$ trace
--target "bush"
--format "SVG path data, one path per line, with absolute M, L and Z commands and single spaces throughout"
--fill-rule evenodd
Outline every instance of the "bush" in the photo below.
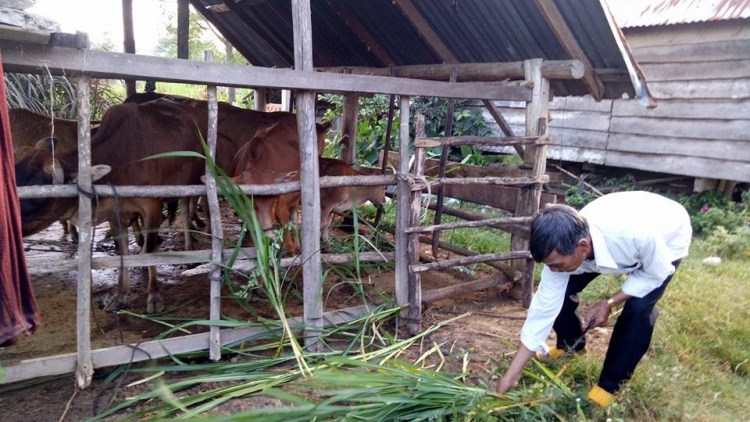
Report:
M 750 227 L 746 226 L 740 227 L 730 231 L 718 224 L 710 233 L 703 242 L 705 248 L 711 255 L 718 256 L 725 258 L 750 258 Z

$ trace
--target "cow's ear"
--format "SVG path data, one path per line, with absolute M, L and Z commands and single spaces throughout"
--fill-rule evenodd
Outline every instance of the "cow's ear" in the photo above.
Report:
M 91 175 L 91 183 L 95 182 L 101 179 L 111 172 L 111 166 L 102 164 L 100 165 L 96 165 L 92 166 L 90 171 Z M 77 182 L 77 175 L 75 175 L 71 183 L 76 184 Z
M 112 168 L 108 165 L 105 165 L 95 165 L 91 167 L 91 174 L 92 182 L 98 181 L 111 172 Z
M 48 151 L 51 153 L 53 149 L 57 149 L 59 145 L 58 139 L 54 137 L 46 137 L 36 142 L 35 147 Z
M 295 181 L 299 180 L 299 171 L 294 171 L 290 172 L 277 175 L 274 180 L 274 183 L 283 183 L 288 182 Z

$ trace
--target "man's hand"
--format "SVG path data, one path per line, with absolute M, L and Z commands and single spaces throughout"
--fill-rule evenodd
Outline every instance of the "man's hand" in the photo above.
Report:
M 584 329 L 602 326 L 606 325 L 608 321 L 610 314 L 610 308 L 609 304 L 605 301 L 599 301 L 589 308 L 584 317 L 582 323 Z
M 501 395 L 514 388 L 518 385 L 519 375 L 514 376 L 506 372 L 494 385 L 494 390 L 496 393 Z

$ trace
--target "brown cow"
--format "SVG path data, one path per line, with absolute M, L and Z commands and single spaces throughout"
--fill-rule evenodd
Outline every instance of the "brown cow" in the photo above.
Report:
M 299 179 L 300 159 L 298 135 L 296 125 L 292 126 L 282 123 L 276 123 L 257 130 L 254 137 L 239 149 L 232 163 L 230 175 L 237 184 L 270 184 Z M 283 226 L 289 222 L 291 213 L 296 209 L 300 199 L 300 193 L 296 192 L 277 196 L 254 196 L 253 202 L 259 224 L 265 233 L 271 237 L 274 235 L 274 227 L 277 222 Z M 296 253 L 296 246 L 289 231 L 285 231 L 284 244 L 285 250 L 292 254 Z M 317 125 L 317 139 L 319 152 L 323 150 L 325 132 L 329 130 L 327 126 Z
M 73 149 L 77 149 L 78 143 L 78 137 L 77 130 L 78 124 L 77 120 L 54 118 L 25 109 L 12 107 L 9 111 L 9 119 L 14 150 L 14 154 L 22 154 L 31 148 L 42 147 L 50 150 L 54 147 L 56 153 L 61 153 Z M 78 234 L 74 225 L 61 221 L 65 235 L 69 234 L 74 242 L 78 240 Z M 92 120 L 92 135 L 96 132 L 99 122 Z M 57 141 L 53 144 L 48 141 L 54 137 Z
M 320 196 L 321 208 L 321 230 L 325 248 L 330 251 L 330 225 L 332 221 L 334 212 L 341 213 L 349 210 L 368 201 L 376 205 L 384 204 L 385 200 L 385 186 L 357 186 L 355 187 L 336 187 L 322 188 Z M 340 160 L 327 158 L 319 158 L 320 176 L 356 176 L 365 174 L 354 169 L 345 162 Z
M 110 107 L 105 114 L 99 130 L 92 140 L 92 164 L 111 166 L 111 171 L 101 182 L 116 185 L 187 185 L 200 183 L 200 177 L 205 171 L 205 162 L 199 158 L 176 157 L 141 160 L 150 156 L 171 151 L 189 151 L 202 152 L 201 137 L 205 136 L 206 122 L 195 119 L 192 113 L 183 106 L 166 102 L 153 102 L 144 104 L 123 104 Z M 120 251 L 127 253 L 127 231 L 123 223 L 139 216 L 143 219 L 145 238 L 142 252 L 155 252 L 157 231 L 162 219 L 162 198 L 100 198 L 96 210 L 96 221 L 109 221 L 114 236 L 120 244 Z M 53 158 L 49 151 L 37 147 L 33 152 L 24 155 L 15 163 L 18 186 L 45 185 L 62 182 L 73 183 L 78 164 L 78 153 L 76 149 L 58 154 Z M 78 198 L 59 198 L 25 200 L 21 202 L 23 236 L 35 233 L 47 227 L 59 218 L 76 218 Z M 157 282 L 156 269 L 152 265 L 149 269 L 149 290 L 147 308 L 148 313 L 163 311 L 164 304 Z M 120 276 L 122 300 L 126 300 L 129 289 L 128 273 L 124 272 Z

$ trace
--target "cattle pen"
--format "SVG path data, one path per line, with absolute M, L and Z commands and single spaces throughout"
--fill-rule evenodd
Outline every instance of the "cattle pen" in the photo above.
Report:
M 132 267 L 170 263 L 181 264 L 210 262 L 210 320 L 221 320 L 221 269 L 229 254 L 223 247 L 220 219 L 212 221 L 212 251 L 156 253 L 118 258 L 91 258 L 92 192 L 101 197 L 166 197 L 208 196 L 212 219 L 219 219 L 217 184 L 208 171 L 205 185 L 185 186 L 118 186 L 94 185 L 91 180 L 89 89 L 91 79 L 139 79 L 199 84 L 208 86 L 208 146 L 213 153 L 216 147 L 217 109 L 216 86 L 292 89 L 297 91 L 297 117 L 300 143 L 301 181 L 267 185 L 245 185 L 241 190 L 250 195 L 273 195 L 302 191 L 302 250 L 299 256 L 287 259 L 284 264 L 302 263 L 304 286 L 304 315 L 291 322 L 299 330 L 304 330 L 305 345 L 312 351 L 320 346 L 317 339 L 322 328 L 359 317 L 371 308 L 367 305 L 326 312 L 321 301 L 321 262 L 350 260 L 352 256 L 320 253 L 320 202 L 317 194 L 321 187 L 395 185 L 397 193 L 395 253 L 363 255 L 359 260 L 396 260 L 395 299 L 397 306 L 407 305 L 404 313 L 410 333 L 421 331 L 422 301 L 452 295 L 458 290 L 485 289 L 515 282 L 512 269 L 489 278 L 432 292 L 422 292 L 420 273 L 427 270 L 475 263 L 514 260 L 523 273 L 523 301 L 527 307 L 532 295 L 534 267 L 525 237 L 532 214 L 538 212 L 543 184 L 550 180 L 546 173 L 546 146 L 553 141 L 546 132 L 551 81 L 580 80 L 587 86 L 598 86 L 589 64 L 577 59 L 551 61 L 534 58 L 515 62 L 495 63 L 490 77 L 477 66 L 438 64 L 430 66 L 445 75 L 419 78 L 401 77 L 397 66 L 389 71 L 396 76 L 375 75 L 368 71 L 314 71 L 313 60 L 310 0 L 293 0 L 294 70 L 213 63 L 210 57 L 203 62 L 89 50 L 86 34 L 46 36 L 5 35 L 0 45 L 5 72 L 75 76 L 77 87 L 79 154 L 78 185 L 19 187 L 19 198 L 79 197 L 80 235 L 77 260 L 49 263 L 36 269 L 40 273 L 75 267 L 77 274 L 78 352 L 29 360 L 6 368 L 5 384 L 53 374 L 75 373 L 80 389 L 88 385 L 96 368 L 208 349 L 212 360 L 220 360 L 222 347 L 261 334 L 262 328 L 220 329 L 219 325 L 212 325 L 209 332 L 115 347 L 92 349 L 90 341 L 91 268 Z M 319 177 L 314 113 L 316 92 L 344 93 L 351 103 L 361 94 L 388 94 L 400 96 L 399 156 L 396 174 L 340 177 Z M 410 96 L 481 99 L 492 110 L 492 100 L 526 102 L 526 134 L 522 137 L 458 137 L 430 138 L 418 135 L 410 142 Z M 423 194 L 452 185 L 511 186 L 519 188 L 515 216 L 427 226 L 421 226 L 419 215 Z M 514 146 L 524 153 L 525 168 L 522 175 L 472 178 L 446 177 L 443 162 L 439 178 L 428 181 L 424 174 L 426 148 L 458 145 Z M 492 226 L 514 233 L 511 252 L 484 254 L 421 264 L 419 257 L 420 234 L 439 232 L 450 228 Z M 234 269 L 242 269 L 248 262 L 239 262 Z M 639 86 L 640 80 L 635 78 L 632 85 Z M 436 206 L 442 209 L 442 195 Z M 481 75 L 471 78 L 472 70 Z

